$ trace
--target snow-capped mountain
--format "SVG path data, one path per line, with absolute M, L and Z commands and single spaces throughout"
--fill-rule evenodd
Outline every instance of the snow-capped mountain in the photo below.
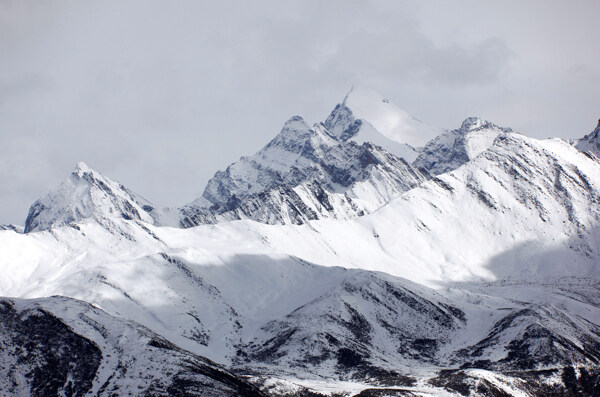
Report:
M 574 142 L 575 146 L 580 150 L 586 152 L 591 152 L 600 157 L 600 119 L 596 128 L 589 134 L 578 140 Z
M 380 146 L 397 156 L 403 158 L 408 162 L 414 161 L 417 156 L 420 147 L 444 131 L 421 121 L 415 118 L 386 99 L 374 92 L 362 89 L 353 89 L 347 95 L 342 103 L 338 104 L 328 117 L 324 124 L 332 135 L 345 141 L 352 140 L 358 143 L 370 142 Z
M 280 133 L 259 152 L 249 157 L 243 157 L 224 171 L 219 171 L 208 183 L 202 198 L 180 209 L 181 217 L 180 226 L 187 227 L 208 223 L 240 219 L 252 219 L 260 222 L 274 224 L 302 224 L 311 220 L 327 218 L 346 219 L 374 211 L 393 198 L 423 182 L 429 176 L 384 149 L 367 142 L 361 144 L 334 136 L 322 123 L 310 128 L 301 117 L 296 116 L 286 122 Z
M 506 128 L 500 127 L 488 121 L 475 117 L 470 117 L 465 120 L 459 129 L 454 130 L 443 133 L 427 143 L 414 162 L 413 165 L 421 169 L 424 169 L 435 175 L 445 173 L 453 170 L 470 161 L 478 155 L 491 147 L 495 139 L 503 133 L 512 132 L 511 128 Z
M 190 219 L 183 229 L 163 226 L 165 214 L 121 185 L 82 165 L 54 192 L 37 201 L 30 212 L 26 234 L 0 229 L 0 296 L 11 296 L 0 303 L 0 343 L 2 392 L 35 390 L 98 394 L 123 393 L 173 394 L 260 395 L 256 388 L 269 395 L 360 395 L 590 395 L 599 394 L 600 356 L 600 162 L 597 158 L 559 139 L 541 140 L 528 138 L 479 119 L 468 118 L 461 128 L 434 139 L 423 153 L 435 178 L 429 176 L 378 145 L 356 142 L 325 123 L 311 127 L 295 116 L 264 149 L 215 174 L 201 199 L 177 211 Z M 19 346 L 27 346 L 28 360 L 19 359 Z M 83 367 L 80 350 L 92 358 Z M 52 383 L 39 383 L 45 374 L 52 374 Z
M 84 163 L 80 162 L 68 178 L 55 190 L 36 201 L 30 208 L 25 224 L 24 233 L 46 230 L 53 226 L 59 226 L 77 222 L 86 219 L 92 219 L 108 227 L 112 227 L 115 218 L 133 219 L 151 223 L 155 222 L 150 214 L 154 209 L 147 201 L 131 192 L 123 186 L 103 176 L 99 173 L 91 169 Z

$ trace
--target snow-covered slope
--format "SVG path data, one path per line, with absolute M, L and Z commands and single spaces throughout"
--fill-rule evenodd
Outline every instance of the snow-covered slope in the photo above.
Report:
M 578 149 L 582 151 L 588 151 L 593 153 L 600 158 L 600 119 L 597 126 L 590 134 L 589 134 L 580 139 L 573 142 Z
M 251 222 L 235 222 L 218 226 L 218 231 L 210 227 L 195 228 L 187 232 L 161 228 L 135 234 L 140 241 L 147 236 L 151 244 L 161 242 L 171 247 L 179 247 L 182 241 L 214 241 L 218 239 L 226 247 L 229 240 L 222 241 L 220 235 L 235 236 L 260 250 L 299 257 L 314 263 L 378 270 L 430 285 L 441 282 L 525 276 L 549 277 L 572 274 L 597 276 L 598 240 L 600 163 L 561 140 L 537 140 L 506 132 L 496 140 L 491 148 L 455 171 L 441 175 L 409 191 L 374 213 L 347 221 L 327 220 L 313 221 L 303 227 L 262 225 Z M 1 232 L 6 246 L 3 252 L 10 252 L 32 240 L 12 232 Z M 127 225 L 136 225 L 133 221 L 123 220 Z
M 107 178 L 89 168 L 86 164 L 80 162 L 72 173 L 58 188 L 39 199 L 31 206 L 25 224 L 25 233 L 39 231 L 91 218 L 107 227 L 112 227 L 115 218 L 134 219 L 146 222 L 152 223 L 153 219 L 150 213 L 154 210 L 150 203 L 126 189 L 125 187 Z
M 326 218 L 346 219 L 374 211 L 389 201 L 426 180 L 427 175 L 412 167 L 405 161 L 368 142 L 359 145 L 352 141 L 344 141 L 333 136 L 320 123 L 311 128 L 300 117 L 295 116 L 286 123 L 280 133 L 259 152 L 249 157 L 243 157 L 224 171 L 219 171 L 208 183 L 202 198 L 180 209 L 181 217 L 180 226 L 187 227 L 201 224 L 240 219 L 252 219 L 260 222 L 274 224 L 301 224 L 311 220 Z
M 161 214 L 129 190 L 82 165 L 55 191 L 33 204 L 25 234 L 0 229 L 0 296 L 16 297 L 0 303 L 2 354 L 0 392 L 38 387 L 28 370 L 48 371 L 48 360 L 57 358 L 55 389 L 91 390 L 99 395 L 136 390 L 168 393 L 173 384 L 186 388 L 182 394 L 213 387 L 215 395 L 230 395 L 234 389 L 248 387 L 238 379 L 241 374 L 273 394 L 303 395 L 308 389 L 350 394 L 377 395 L 396 392 L 423 395 L 473 394 L 504 395 L 593 395 L 600 393 L 600 166 L 599 159 L 559 139 L 535 140 L 474 119 L 437 141 L 442 155 L 432 157 L 433 168 L 445 166 L 451 169 L 430 179 L 381 147 L 335 136 L 325 125 L 308 126 L 299 118 L 293 118 L 267 147 L 216 174 L 191 215 L 207 217 L 190 221 L 188 229 L 161 226 Z M 18 345 L 27 345 L 27 359 L 19 359 Z M 238 376 L 216 367 L 204 357 L 226 366 Z M 78 351 L 88 352 L 91 359 L 83 366 Z M 47 355 L 41 344 L 57 355 Z
M 409 114 L 375 92 L 362 89 L 353 89 L 347 95 L 342 103 L 337 105 L 324 123 L 325 127 L 335 136 L 343 140 L 353 140 L 359 143 L 370 142 L 383 147 L 388 151 L 410 162 L 414 160 L 418 153 L 418 149 L 431 139 L 442 133 L 442 130 L 416 119 Z
M 504 277 L 550 277 L 567 274 L 598 276 L 598 223 L 600 219 L 600 164 L 560 139 L 540 141 L 515 134 L 506 134 L 496 139 L 492 147 L 471 162 L 452 172 L 441 175 L 409 191 L 374 213 L 354 220 L 341 222 L 326 220 L 311 223 L 309 228 L 267 228 L 261 230 L 272 247 L 316 263 L 325 263 L 382 271 L 431 285 L 452 280 L 493 279 Z
M 145 395 L 162 396 L 185 395 L 226 396 L 262 396 L 260 391 L 214 363 L 177 347 L 167 340 L 136 323 L 111 316 L 99 309 L 81 301 L 60 297 L 52 297 L 38 300 L 0 299 L 0 392 L 4 395 L 56 396 L 61 395 L 81 396 L 86 395 Z
M 425 378 L 441 384 L 449 379 L 447 374 L 440 379 L 437 371 L 443 368 L 479 368 L 498 374 L 524 370 L 544 370 L 547 375 L 570 365 L 590 371 L 594 370 L 600 356 L 598 282 L 571 278 L 542 283 L 534 280 L 490 283 L 485 288 L 479 284 L 456 284 L 437 291 L 382 273 L 315 265 L 291 256 L 275 253 L 272 240 L 265 238 L 265 229 L 279 229 L 278 235 L 288 233 L 288 246 L 298 242 L 291 231 L 298 226 L 275 226 L 244 221 L 228 224 L 182 229 L 148 227 L 159 241 L 143 230 L 133 239 L 111 238 L 108 230 L 88 222 L 79 226 L 81 230 L 65 227 L 27 235 L 4 232 L 35 245 L 54 244 L 54 248 L 39 249 L 39 257 L 52 252 L 60 258 L 43 278 L 38 274 L 22 285 L 13 284 L 12 288 L 26 298 L 59 294 L 85 300 L 117 317 L 113 319 L 95 315 L 95 328 L 111 331 L 110 340 L 124 340 L 120 335 L 127 335 L 126 346 L 134 343 L 130 334 L 115 322 L 126 320 L 140 324 L 170 343 L 197 356 L 205 356 L 232 367 L 236 373 L 259 375 L 279 379 L 325 380 L 330 384 L 341 381 L 370 382 L 441 392 L 433 386 L 418 386 Z M 160 356 L 146 345 L 151 341 L 142 337 L 142 343 L 131 352 L 144 376 L 155 376 L 162 371 L 172 372 L 178 361 Z M 52 312 L 67 323 L 78 313 L 88 311 L 59 302 L 52 305 Z M 16 260 L 14 243 L 0 247 L 10 260 L 1 264 L 4 269 L 29 266 L 30 260 Z M 138 383 L 124 375 L 113 380 L 115 385 Z M 119 250 L 103 253 L 107 246 L 119 243 Z M 299 228 L 317 237 L 306 225 Z M 3 286 L 2 294 L 15 295 Z M 143 348 L 151 349 L 146 356 L 139 352 Z M 161 378 L 163 385 L 172 381 Z M 89 332 L 79 334 L 90 338 Z M 374 262 L 380 254 L 374 252 Z
M 509 128 L 499 127 L 488 121 L 475 117 L 470 117 L 465 120 L 459 129 L 446 132 L 438 136 L 429 142 L 425 146 L 413 163 L 414 166 L 426 170 L 435 175 L 441 174 L 453 170 L 470 161 L 478 155 L 491 147 L 494 141 L 499 135 L 513 131 Z

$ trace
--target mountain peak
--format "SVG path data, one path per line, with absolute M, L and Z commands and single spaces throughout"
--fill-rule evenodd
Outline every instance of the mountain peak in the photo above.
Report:
M 491 122 L 478 117 L 469 117 L 464 120 L 459 129 L 448 131 L 440 135 L 428 143 L 423 149 L 413 164 L 417 168 L 425 169 L 431 173 L 436 175 L 451 171 L 470 161 L 493 145 L 494 141 L 500 134 L 512 132 L 512 129 L 497 126 Z
M 293 116 L 285 122 L 283 127 L 282 128 L 282 132 L 286 130 L 297 131 L 303 131 L 310 130 L 310 127 L 306 122 L 301 116 L 296 115 L 294 116 Z
M 478 117 L 467 117 L 463 122 L 460 128 L 462 130 L 474 130 L 472 129 L 480 128 L 483 123 L 488 123 L 482 119 Z
M 589 134 L 588 133 L 588 137 L 596 139 L 600 139 L 600 120 L 598 120 L 598 123 L 595 129 Z
M 330 133 L 342 140 L 352 140 L 358 143 L 371 142 L 384 148 L 395 155 L 403 158 L 411 163 L 417 155 L 415 148 L 423 145 L 428 141 L 444 131 L 421 121 L 415 118 L 373 90 L 352 88 L 346 95 L 342 103 L 338 104 L 330 114 L 324 124 Z
M 96 180 L 100 180 L 106 178 L 102 174 L 88 166 L 84 161 L 79 161 L 76 166 L 72 172 L 71 175 L 79 179 L 84 179 L 88 180 L 88 183 L 95 183 Z
M 499 127 L 499 126 L 489 121 L 483 119 L 479 117 L 467 117 L 463 122 L 459 130 L 463 132 L 467 132 L 482 129 L 498 129 L 504 132 L 512 132 L 512 129 L 510 128 Z
M 91 172 L 93 171 L 85 162 L 81 161 L 79 161 L 76 166 L 74 170 L 75 174 L 76 173 L 80 171 L 85 172 Z
M 268 151 L 274 148 L 282 149 L 296 154 L 300 153 L 307 143 L 321 135 L 309 126 L 302 117 L 295 115 L 285 122 L 279 134 L 269 142 L 266 147 L 257 154 L 260 155 L 266 155 L 265 151 Z
M 102 224 L 104 219 L 108 222 L 117 215 L 124 219 L 138 219 L 146 222 L 153 223 L 153 219 L 149 213 L 154 209 L 149 203 L 128 190 L 120 184 L 115 182 L 90 168 L 83 162 L 79 162 L 73 172 L 59 186 L 36 201 L 30 208 L 25 224 L 25 233 L 47 230 L 55 226 L 60 226 L 90 218 L 94 218 Z
M 590 133 L 582 138 L 574 141 L 575 147 L 581 151 L 586 151 L 593 152 L 596 156 L 600 156 L 600 119 L 595 129 Z

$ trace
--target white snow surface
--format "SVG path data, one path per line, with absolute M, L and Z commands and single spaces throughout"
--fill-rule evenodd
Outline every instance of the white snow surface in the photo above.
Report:
M 407 144 L 413 147 L 421 147 L 430 140 L 439 135 L 443 130 L 423 122 L 415 118 L 388 100 L 382 97 L 376 92 L 366 89 L 359 89 L 352 89 L 347 95 L 343 103 L 347 107 L 351 110 L 355 118 L 363 120 L 372 126 L 375 131 L 363 130 L 358 136 L 353 138 L 359 142 L 364 141 L 370 141 L 378 145 L 377 139 L 371 141 L 375 136 L 374 132 L 377 132 L 390 141 L 401 144 Z M 380 144 L 385 148 L 386 144 Z
M 69 177 L 55 190 L 50 192 L 38 200 L 31 206 L 25 227 L 25 232 L 45 230 L 53 226 L 59 226 L 94 217 L 100 223 L 113 224 L 112 218 L 122 217 L 139 220 L 153 224 L 154 219 L 143 207 L 149 204 L 146 200 L 134 194 L 121 185 L 107 178 L 90 168 L 84 162 L 79 162 Z
M 365 142 L 369 142 L 382 147 L 391 153 L 405 160 L 410 163 L 414 161 L 418 156 L 419 150 L 409 144 L 390 138 L 383 134 L 368 122 L 364 122 L 360 128 L 359 132 L 350 139 L 360 144 Z M 396 135 L 398 139 L 402 139 L 401 135 L 398 132 Z
M 426 169 L 433 174 L 440 174 L 451 171 L 468 162 L 491 147 L 495 139 L 500 135 L 504 133 L 512 132 L 512 129 L 500 127 L 490 122 L 477 117 L 469 117 L 464 121 L 459 129 L 445 132 L 427 143 L 413 163 L 414 166 Z
M 1 299 L 3 314 L 7 314 L 7 308 L 16 312 L 18 323 L 33 317 L 45 317 L 56 316 L 67 326 L 71 339 L 75 334 L 90 342 L 101 352 L 101 360 L 95 373 L 87 373 L 93 377 L 86 380 L 80 372 L 76 381 L 89 380 L 91 385 L 88 395 L 139 395 L 148 392 L 153 395 L 169 386 L 177 376 L 182 376 L 196 385 L 202 385 L 203 394 L 214 396 L 234 395 L 236 387 L 227 381 L 233 378 L 225 370 L 206 360 L 179 349 L 146 328 L 130 320 L 111 316 L 96 307 L 83 302 L 63 297 L 51 297 L 42 299 L 26 300 Z M 34 374 L 46 388 L 43 395 L 50 395 L 47 376 L 57 383 L 57 395 L 68 395 L 73 374 L 81 370 L 80 364 L 95 365 L 94 358 L 78 350 L 73 352 L 80 360 L 66 363 L 55 357 L 62 354 L 64 348 L 71 349 L 75 346 L 47 346 L 34 338 L 46 332 L 50 342 L 57 340 L 51 336 L 54 329 L 44 329 L 38 325 L 15 334 L 13 324 L 0 324 L 0 332 L 4 338 L 0 342 L 0 389 L 2 395 L 25 396 L 40 394 L 41 386 L 31 387 L 31 372 L 26 378 L 21 374 L 29 372 L 27 360 L 33 361 L 33 366 L 44 367 L 45 375 Z M 62 386 L 60 371 L 71 372 Z M 46 362 L 44 353 L 54 357 L 54 361 Z M 28 356 L 23 361 L 24 349 Z
M 0 231 L 0 268 L 4 269 L 0 284 L 0 295 L 28 298 L 64 295 L 92 303 L 110 314 L 136 321 L 184 348 L 223 363 L 231 363 L 237 345 L 265 340 L 294 317 L 308 328 L 308 335 L 323 327 L 322 323 L 309 321 L 344 306 L 343 302 L 354 302 L 364 315 L 411 324 L 414 315 L 388 314 L 351 292 L 368 285 L 371 292 L 389 283 L 412 291 L 430 302 L 455 302 L 466 312 L 470 331 L 444 335 L 468 346 L 484 336 L 503 312 L 498 307 L 516 307 L 510 302 L 516 287 L 497 289 L 497 301 L 476 295 L 467 299 L 469 292 L 453 292 L 457 286 L 510 279 L 552 285 L 564 277 L 600 278 L 598 241 L 600 164 L 561 140 L 540 141 L 515 134 L 505 134 L 487 151 L 468 164 L 413 189 L 372 214 L 346 221 L 323 220 L 301 225 L 268 225 L 246 220 L 184 229 L 158 227 L 138 219 L 119 219 L 114 229 L 92 217 L 77 223 L 77 228 L 65 226 L 28 234 Z M 578 302 L 576 311 L 593 323 L 598 323 L 600 313 L 597 307 Z M 397 353 L 390 341 L 381 336 L 381 362 Z M 411 331 L 433 329 L 425 318 Z M 440 293 L 394 277 L 399 277 L 439 289 Z M 286 363 L 295 360 L 292 337 Z M 491 311 L 482 323 L 481 310 Z M 476 302 L 486 299 L 486 309 Z M 500 358 L 502 351 L 488 353 Z
M 326 353 L 325 334 L 347 340 L 365 337 L 346 325 L 357 321 L 356 313 L 369 324 L 368 337 L 372 364 L 429 377 L 443 364 L 453 363 L 458 349 L 468 350 L 491 335 L 496 344 L 480 348 L 487 359 L 506 359 L 511 341 L 522 338 L 530 324 L 554 331 L 568 344 L 584 350 L 583 342 L 596 335 L 600 325 L 600 161 L 560 139 L 537 140 L 503 130 L 492 139 L 487 131 L 466 145 L 469 161 L 406 192 L 368 215 L 346 220 L 323 219 L 299 225 L 272 225 L 245 220 L 181 229 L 158 225 L 142 198 L 82 164 L 59 189 L 33 204 L 48 211 L 26 234 L 0 229 L 0 297 L 37 298 L 61 295 L 88 302 L 117 318 L 136 322 L 185 349 L 227 365 L 243 365 L 236 354 L 240 347 L 259 358 L 274 340 L 286 336 L 278 351 L 286 354 L 249 364 L 270 374 L 277 370 L 282 380 L 303 378 L 307 384 L 318 384 L 340 376 L 332 358 L 313 368 L 302 361 L 307 355 Z M 399 353 L 407 348 L 391 330 L 425 340 L 440 340 L 436 364 Z M 317 137 L 315 149 L 327 144 L 327 136 L 319 137 L 300 120 L 292 120 L 287 126 L 291 136 L 281 136 L 292 153 L 296 149 L 292 138 L 305 132 Z M 490 382 L 509 393 L 518 393 L 511 379 L 483 370 L 470 375 Z M 499 335 L 492 334 L 496 324 L 512 313 L 518 318 Z M 374 191 L 370 187 L 355 195 L 369 202 Z M 474 118 L 468 127 L 475 131 L 486 123 Z M 289 167 L 287 153 L 274 166 Z M 432 311 L 414 309 L 404 298 Z M 591 364 L 577 356 L 581 365 Z M 543 350 L 543 341 L 533 348 Z

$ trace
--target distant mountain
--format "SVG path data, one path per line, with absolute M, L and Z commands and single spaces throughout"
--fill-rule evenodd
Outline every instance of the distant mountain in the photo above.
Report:
M 451 171 L 470 161 L 478 155 L 491 147 L 495 139 L 503 133 L 512 132 L 511 128 L 506 128 L 500 127 L 488 121 L 475 117 L 470 117 L 465 120 L 459 129 L 446 132 L 438 136 L 426 144 L 413 163 L 415 167 L 426 170 L 435 175 Z
M 596 156 L 600 157 L 600 119 L 597 126 L 590 134 L 589 134 L 580 139 L 573 142 L 578 149 L 585 152 L 586 151 L 592 152 Z
M 355 141 L 333 135 L 322 123 L 310 128 L 301 117 L 295 116 L 288 121 L 277 136 L 255 155 L 242 158 L 224 171 L 220 171 L 209 181 L 202 197 L 181 209 L 181 226 L 185 227 L 236 219 L 252 219 L 260 222 L 274 224 L 302 224 L 310 220 L 327 218 L 346 219 L 374 211 L 402 193 L 418 185 L 428 178 L 428 174 L 418 170 L 402 159 L 367 141 L 359 145 Z
M 250 219 L 269 224 L 302 224 L 312 220 L 328 218 L 347 219 L 373 212 L 404 192 L 413 188 L 429 178 L 429 174 L 410 165 L 408 161 L 414 158 L 414 148 L 400 140 L 422 141 L 439 130 L 415 119 L 388 101 L 371 92 L 354 90 L 334 110 L 325 122 L 309 127 L 301 117 L 295 116 L 286 122 L 280 133 L 255 155 L 242 158 L 224 171 L 218 171 L 208 183 L 202 197 L 180 208 L 157 209 L 150 203 L 121 185 L 80 163 L 71 176 L 54 191 L 41 198 L 32 205 L 25 226 L 25 232 L 38 231 L 87 219 L 95 219 L 110 229 L 113 215 L 159 225 L 186 227 L 242 219 Z M 410 149 L 411 155 L 397 156 L 399 147 Z
M 151 223 L 155 222 L 150 213 L 155 209 L 147 201 L 128 190 L 124 186 L 113 181 L 91 169 L 84 163 L 80 162 L 68 178 L 55 190 L 50 192 L 35 202 L 30 208 L 25 224 L 24 233 L 46 230 L 54 226 L 61 226 L 91 218 L 107 227 L 112 227 L 115 218 L 121 218 L 129 220 L 137 220 Z
M 376 93 L 368 90 L 353 90 L 348 93 L 343 102 L 337 105 L 324 123 L 325 128 L 334 136 L 344 140 L 352 140 L 358 143 L 369 142 L 382 147 L 391 153 L 412 163 L 418 154 L 418 149 L 431 139 L 441 134 L 443 130 L 432 126 L 417 119 Z

